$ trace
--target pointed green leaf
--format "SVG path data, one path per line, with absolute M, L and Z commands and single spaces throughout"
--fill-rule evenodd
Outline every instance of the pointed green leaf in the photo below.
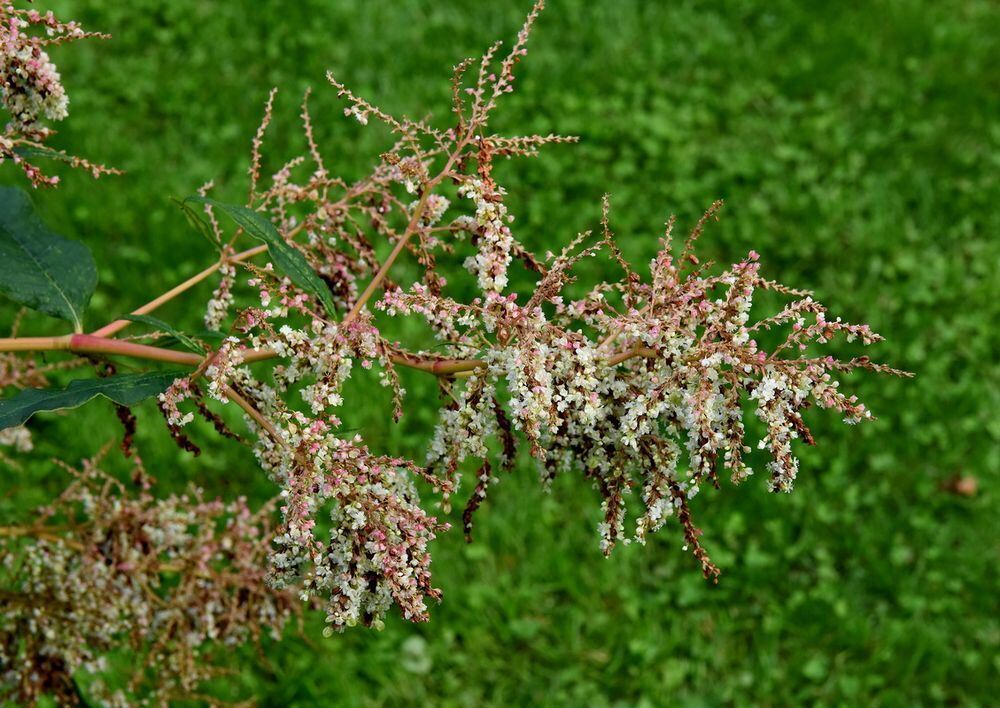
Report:
M 181 332 L 165 321 L 154 316 L 132 314 L 124 316 L 124 319 L 139 323 L 150 325 L 155 329 L 166 333 L 170 335 L 182 344 L 197 353 L 201 354 L 205 353 L 205 347 L 201 346 L 198 342 L 191 337 Z
M 217 247 L 221 246 L 216 235 L 211 228 L 197 211 L 187 204 L 187 200 L 182 200 L 175 198 L 171 198 L 181 209 L 190 225 L 212 244 Z
M 219 344 L 228 336 L 225 332 L 215 330 L 201 329 L 190 333 L 188 336 L 196 342 L 200 344 L 204 342 Z M 169 347 L 180 341 L 176 336 L 172 335 L 156 341 L 159 346 Z M 210 350 L 214 347 L 210 345 L 206 347 L 203 347 L 200 353 L 204 353 L 206 349 Z
M 96 286 L 97 271 L 89 249 L 82 243 L 66 239 L 50 231 L 38 217 L 27 194 L 16 188 L 0 187 L 0 291 L 15 301 L 44 313 L 70 321 L 78 332 L 83 330 L 82 322 L 83 314 Z
M 100 379 L 76 380 L 63 389 L 25 389 L 12 398 L 0 400 L 0 430 L 23 424 L 36 413 L 40 412 L 76 408 L 98 396 L 103 396 L 121 405 L 130 406 L 165 391 L 174 380 L 190 373 L 181 370 L 111 376 Z
M 328 314 L 334 314 L 335 306 L 328 288 L 321 278 L 315 273 L 302 253 L 286 241 L 270 221 L 263 215 L 245 207 L 223 203 L 206 197 L 192 196 L 185 200 L 213 205 L 226 213 L 242 228 L 249 234 L 267 244 L 269 252 L 277 269 L 289 277 L 294 284 L 318 298 L 324 306 Z
M 27 159 L 34 159 L 38 158 L 49 159 L 70 163 L 75 159 L 72 156 L 64 152 L 41 146 L 21 146 L 14 148 L 13 152 L 20 157 Z

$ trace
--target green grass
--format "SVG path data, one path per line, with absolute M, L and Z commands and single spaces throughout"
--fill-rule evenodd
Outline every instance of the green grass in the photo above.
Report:
M 688 225 L 717 197 L 728 201 L 722 221 L 703 240 L 704 255 L 728 263 L 755 247 L 769 276 L 810 289 L 846 320 L 866 320 L 889 338 L 870 353 L 918 375 L 907 382 L 854 376 L 851 382 L 880 419 L 853 429 L 818 411 L 809 416 L 820 447 L 804 450 L 800 482 L 792 496 L 768 495 L 761 481 L 699 496 L 693 508 L 724 574 L 718 586 L 705 584 L 672 528 L 644 548 L 627 547 L 605 561 L 596 549 L 597 494 L 578 479 L 562 479 L 549 497 L 539 491 L 528 463 L 494 490 L 479 516 L 476 543 L 467 547 L 456 532 L 436 543 L 436 578 L 446 597 L 427 626 L 391 621 L 382 633 L 356 631 L 325 640 L 311 621 L 305 634 L 265 647 L 269 667 L 244 652 L 237 678 L 217 687 L 220 694 L 276 705 L 455 704 L 637 705 L 993 703 L 999 675 L 997 490 L 1000 443 L 998 368 L 1000 188 L 1000 6 L 990 0 L 889 0 L 835 3 L 552 0 L 538 27 L 515 94 L 503 106 L 496 126 L 506 131 L 578 134 L 582 145 L 551 148 L 542 158 L 502 166 L 519 237 L 538 248 L 555 248 L 595 222 L 602 193 L 612 193 L 614 224 L 627 254 L 639 263 L 653 254 L 660 225 L 671 212 Z M 55 50 L 73 104 L 57 144 L 127 170 L 129 175 L 96 183 L 68 172 L 59 190 L 37 195 L 48 222 L 89 243 L 102 266 L 93 322 L 112 317 L 203 267 L 212 256 L 170 201 L 214 177 L 224 198 L 243 195 L 249 142 L 269 87 L 281 87 L 269 146 L 272 168 L 301 148 L 296 115 L 302 90 L 314 86 L 314 115 L 330 167 L 358 176 L 385 139 L 343 118 L 325 69 L 390 111 L 446 115 L 450 66 L 499 37 L 513 37 L 527 2 L 451 0 L 245 2 L 59 0 L 50 5 L 115 37 Z M 202 434 L 208 453 L 194 462 L 175 451 L 144 408 L 140 442 L 165 487 L 195 480 L 214 491 L 270 492 L 248 453 Z M 88 456 L 114 429 L 112 412 L 98 403 L 71 418 L 38 420 L 39 458 Z M 431 417 L 418 410 L 397 429 L 367 409 L 357 416 L 375 442 L 417 456 Z M 40 461 L 0 484 L 2 513 L 36 502 L 56 475 Z M 940 491 L 941 482 L 956 474 L 976 476 L 980 493 L 966 499 Z M 181 324 L 196 322 L 199 314 L 178 301 L 160 313 Z M 416 398 L 430 386 L 413 376 L 406 382 Z M 8 165 L 0 180 L 19 181 Z M 59 327 L 38 319 L 39 332 Z

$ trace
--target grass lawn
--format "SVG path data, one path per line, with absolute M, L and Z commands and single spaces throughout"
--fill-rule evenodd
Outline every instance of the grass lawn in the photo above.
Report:
M 880 420 L 854 429 L 817 410 L 808 415 L 820 446 L 804 450 L 796 493 L 770 496 L 762 479 L 701 494 L 692 504 L 708 547 L 724 572 L 717 587 L 705 583 L 673 527 L 642 548 L 627 546 L 605 561 L 597 546 L 598 494 L 579 479 L 564 478 L 545 496 L 527 460 L 495 489 L 480 512 L 474 545 L 454 532 L 436 542 L 435 576 L 446 597 L 425 626 L 393 619 L 382 632 L 355 630 L 324 640 L 321 616 L 308 621 L 303 635 L 238 655 L 235 674 L 212 688 L 218 695 L 276 705 L 456 704 L 632 705 L 993 703 L 1000 678 L 998 471 L 1000 467 L 1000 247 L 1000 5 L 993 0 L 878 0 L 873 2 L 552 0 L 537 28 L 514 95 L 502 106 L 495 126 L 503 131 L 579 134 L 580 146 L 553 146 L 539 159 L 505 164 L 500 172 L 519 237 L 544 252 L 597 223 L 602 193 L 611 192 L 614 226 L 630 259 L 642 264 L 654 253 L 661 224 L 673 212 L 688 227 L 715 198 L 727 200 L 722 220 L 702 240 L 704 256 L 733 263 L 752 248 L 761 253 L 765 275 L 807 289 L 849 321 L 868 321 L 889 340 L 868 353 L 918 375 L 912 381 L 853 376 L 850 382 Z M 39 0 L 115 38 L 60 47 L 53 52 L 73 103 L 55 144 L 129 172 L 100 182 L 67 171 L 60 189 L 36 195 L 47 222 L 91 245 L 101 269 L 92 323 L 118 315 L 204 267 L 214 256 L 170 201 L 215 178 L 220 196 L 236 201 L 245 193 L 249 144 L 270 86 L 281 89 L 267 146 L 271 171 L 302 149 L 297 108 L 307 85 L 328 167 L 358 177 L 385 143 L 385 135 L 345 119 L 325 70 L 389 111 L 446 117 L 451 65 L 516 32 L 527 7 L 526 0 L 331 0 L 273 1 Z M 203 435 L 206 454 L 196 460 L 182 456 L 143 407 L 139 442 L 152 469 L 168 489 L 196 481 L 213 492 L 265 498 L 274 491 L 245 450 Z M 110 407 L 96 403 L 70 418 L 40 418 L 38 461 L 0 482 L 0 514 L 16 515 L 59 478 L 46 457 L 81 458 L 118 433 Z M 415 410 L 397 427 L 375 406 L 355 413 L 373 443 L 421 458 L 431 412 Z M 197 324 L 201 312 L 177 300 L 158 314 L 180 324 Z M 969 498 L 941 490 L 954 475 L 976 477 L 979 491 Z M 416 373 L 405 380 L 413 400 L 434 390 Z M 57 333 L 59 324 L 38 317 L 35 331 Z M 0 182 L 22 182 L 13 167 L 4 165 Z

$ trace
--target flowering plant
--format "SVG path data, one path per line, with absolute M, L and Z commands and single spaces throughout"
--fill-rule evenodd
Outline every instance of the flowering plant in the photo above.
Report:
M 94 177 L 118 171 L 47 147 L 43 143 L 55 132 L 44 121 L 60 121 L 67 117 L 69 100 L 57 70 L 45 50 L 47 46 L 88 38 L 108 38 L 103 34 L 85 31 L 75 22 L 60 22 L 51 11 L 44 14 L 32 9 L 27 10 L 14 7 L 13 0 L 0 0 L 0 78 L 3 88 L 0 103 L 11 118 L 0 137 L 0 162 L 10 159 L 19 165 L 33 185 L 57 185 L 58 176 L 48 176 L 31 161 L 37 158 L 57 159 L 90 170 Z M 40 33 L 31 33 L 32 28 L 40 28 Z
M 275 104 L 273 90 L 252 143 L 247 201 L 241 206 L 215 200 L 210 182 L 178 205 L 219 254 L 214 264 L 122 318 L 87 332 L 83 315 L 97 280 L 87 248 L 48 231 L 20 190 L 0 190 L 0 255 L 13 265 L 0 274 L 0 290 L 19 303 L 73 323 L 73 334 L 0 339 L 0 384 L 21 390 L 0 403 L 0 441 L 11 448 L 6 464 L 31 448 L 31 416 L 104 397 L 113 401 L 125 431 L 121 449 L 134 467 L 129 480 L 101 471 L 102 453 L 78 467 L 66 465 L 70 486 L 27 525 L 0 527 L 4 590 L 0 591 L 0 691 L 25 702 L 49 692 L 67 703 L 79 700 L 75 671 L 102 672 L 104 652 L 123 644 L 145 657 L 128 688 L 106 689 L 105 700 L 125 703 L 140 695 L 162 701 L 193 694 L 212 671 L 212 648 L 277 635 L 302 608 L 323 608 L 330 632 L 358 624 L 380 627 L 392 605 L 409 621 L 428 619 L 427 601 L 442 596 L 432 583 L 429 543 L 447 528 L 452 499 L 462 494 L 464 534 L 471 540 L 474 519 L 499 471 L 511 471 L 523 446 L 547 485 L 559 474 L 583 474 L 601 495 L 600 549 L 607 555 L 620 543 L 640 542 L 673 519 L 707 580 L 718 576 L 692 517 L 692 500 L 702 487 L 750 478 L 745 409 L 760 420 L 769 489 L 790 492 L 799 469 L 792 442 L 814 443 L 802 413 L 810 405 L 837 410 L 849 424 L 872 418 L 866 406 L 840 390 L 836 375 L 855 369 L 905 375 L 862 356 L 844 360 L 813 351 L 838 336 L 868 345 L 881 339 L 867 327 L 831 318 L 811 295 L 763 277 L 755 251 L 725 269 L 700 262 L 694 247 L 722 204 L 714 203 L 674 252 L 672 219 L 645 274 L 626 261 L 613 233 L 607 196 L 598 228 L 578 235 L 556 253 L 537 254 L 520 240 L 493 167 L 498 158 L 533 156 L 543 147 L 576 140 L 558 135 L 503 136 L 489 131 L 490 117 L 513 86 L 540 0 L 506 54 L 499 43 L 454 68 L 451 122 L 444 128 L 388 114 L 329 76 L 351 119 L 382 124 L 396 139 L 365 178 L 350 182 L 329 173 L 315 139 L 306 94 L 300 111 L 309 154 L 291 159 L 265 181 L 261 154 Z M 196 456 L 200 449 L 184 430 L 197 414 L 211 422 L 220 435 L 250 446 L 278 493 L 273 501 L 252 512 L 245 503 L 205 499 L 201 490 L 160 499 L 133 442 L 136 421 L 128 407 L 155 396 L 172 440 Z M 34 186 L 55 185 L 20 152 L 49 137 L 42 121 L 65 117 L 65 91 L 42 48 L 46 42 L 96 35 L 1 0 L 3 103 L 11 115 L 0 154 L 20 163 Z M 361 433 L 344 430 L 345 382 L 361 368 L 391 390 L 395 421 L 409 404 L 396 371 L 408 367 L 438 378 L 442 401 L 424 461 L 374 449 Z M 155 309 L 211 277 L 217 283 L 204 315 L 205 333 L 188 333 L 150 315 Z M 580 260 L 604 257 L 619 279 L 578 286 Z M 399 320 L 420 320 L 437 344 L 403 344 L 389 333 Z M 48 385 L 52 370 L 89 365 L 98 373 L 61 389 Z M 762 290 L 786 297 L 788 304 L 774 314 L 751 318 L 753 299 Z M 402 283 L 389 274 L 404 253 L 418 266 L 417 278 Z M 236 405 L 250 434 L 231 430 L 217 408 Z M 515 268 L 534 280 L 528 293 L 509 287 Z M 149 363 L 140 373 L 118 374 L 120 360 Z M 67 360 L 38 365 L 39 352 L 64 352 Z M 120 333 L 137 323 L 154 330 L 128 339 Z M 70 157 L 97 175 L 111 170 Z M 31 26 L 44 27 L 47 39 L 25 34 Z

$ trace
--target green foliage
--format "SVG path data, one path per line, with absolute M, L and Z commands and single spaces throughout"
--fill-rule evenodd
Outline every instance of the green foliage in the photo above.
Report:
M 165 333 L 195 353 L 204 354 L 207 348 L 197 342 L 193 337 L 182 332 L 163 320 L 154 316 L 129 314 L 122 318 L 134 322 L 150 325 L 156 331 Z
M 72 322 L 78 332 L 82 330 L 82 317 L 96 286 L 97 271 L 89 249 L 82 243 L 66 239 L 50 231 L 36 214 L 29 196 L 19 188 L 2 187 L 0 194 L 0 291 L 15 301 L 42 312 Z
M 72 163 L 75 159 L 68 154 L 42 146 L 21 146 L 14 149 L 14 153 L 19 156 L 29 160 L 40 158 L 43 159 L 53 159 L 61 162 Z
M 187 372 L 180 371 L 167 371 L 117 375 L 91 380 L 76 379 L 64 388 L 24 389 L 15 396 L 0 401 L 0 430 L 25 423 L 36 413 L 76 408 L 99 396 L 104 397 L 120 405 L 131 406 L 165 391 L 174 380 Z
M 294 284 L 315 296 L 322 302 L 328 313 L 332 313 L 336 309 L 329 290 L 300 251 L 286 241 L 270 221 L 264 216 L 246 207 L 221 202 L 208 198 L 193 196 L 184 200 L 208 204 L 221 210 L 233 219 L 247 234 L 266 244 L 276 269 L 289 277 Z
M 174 198 L 172 200 L 183 212 L 189 224 L 211 244 L 216 248 L 221 247 L 218 237 L 200 214 L 185 200 Z
M 581 134 L 580 146 L 550 148 L 539 159 L 502 165 L 518 236 L 553 251 L 597 220 L 601 193 L 611 191 L 614 229 L 637 264 L 654 251 L 658 225 L 673 211 L 688 226 L 716 197 L 728 200 L 723 217 L 702 239 L 709 256 L 731 262 L 755 247 L 769 276 L 812 289 L 848 320 L 867 320 L 889 338 L 870 353 L 918 374 L 910 382 L 856 381 L 881 421 L 851 430 L 819 414 L 808 416 L 820 445 L 805 451 L 796 494 L 768 496 L 757 479 L 738 492 L 708 492 L 692 506 L 724 575 L 710 587 L 669 537 L 603 560 L 596 549 L 593 492 L 567 478 L 545 497 L 526 465 L 496 487 L 479 515 L 473 546 L 451 532 L 436 544 L 435 574 L 446 598 L 426 627 L 392 621 L 383 633 L 352 632 L 324 641 L 317 625 L 266 650 L 271 666 L 242 655 L 243 673 L 215 687 L 220 696 L 254 693 L 263 704 L 613 705 L 993 703 L 999 666 L 997 483 L 1000 455 L 997 235 L 1000 231 L 1000 7 L 992 0 L 886 0 L 852 3 L 552 0 L 534 35 L 516 92 L 500 105 L 498 128 Z M 325 69 L 389 110 L 446 117 L 450 66 L 514 31 L 527 8 L 520 0 L 473 3 L 446 0 L 243 2 L 61 0 L 50 4 L 115 38 L 53 51 L 74 102 L 57 144 L 127 170 L 127 176 L 100 181 L 67 170 L 60 190 L 38 195 L 47 220 L 100 252 L 102 289 L 92 307 L 108 318 L 197 272 L 215 257 L 163 195 L 186 194 L 211 177 L 231 200 L 244 192 L 250 142 L 270 86 L 281 87 L 264 153 L 270 171 L 298 152 L 297 95 L 310 83 L 317 136 L 332 168 L 356 175 L 387 139 L 340 117 L 342 107 L 322 85 Z M 182 455 L 141 409 L 138 445 L 164 486 L 199 483 L 214 493 L 263 498 L 274 491 L 246 451 L 192 430 L 206 451 L 196 461 Z M 393 427 L 380 414 L 386 403 L 370 395 L 344 426 L 382 434 L 386 449 L 417 456 L 431 420 L 418 410 Z M 94 454 L 94 430 L 113 431 L 114 417 L 97 405 L 51 425 L 47 452 L 70 460 Z M 940 489 L 956 473 L 979 479 L 979 494 L 965 499 Z M 178 301 L 161 315 L 193 332 L 202 314 Z M 412 398 L 435 395 L 433 381 L 406 373 L 403 383 Z M 19 476 L 56 484 L 42 465 Z M 18 171 L 6 165 L 0 179 L 20 183 Z M 15 517 L 13 503 L 0 497 L 0 512 Z

